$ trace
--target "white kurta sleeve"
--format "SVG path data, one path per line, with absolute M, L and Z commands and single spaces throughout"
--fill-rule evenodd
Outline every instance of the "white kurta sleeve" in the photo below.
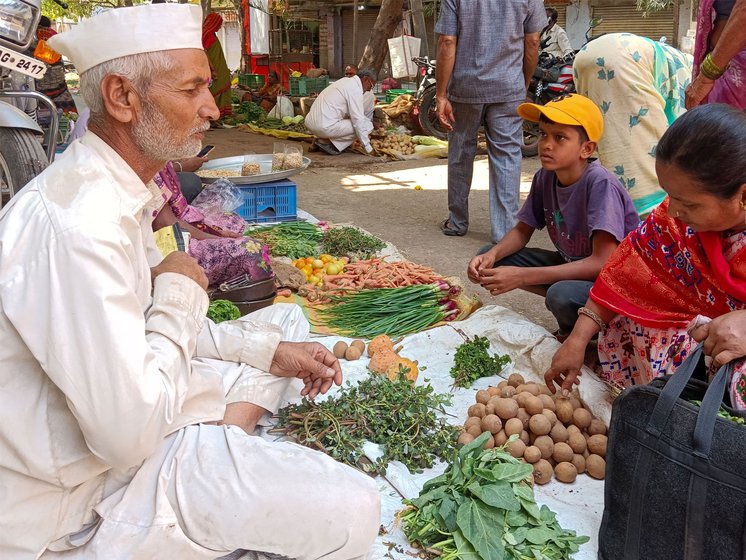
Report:
M 354 91 L 347 87 L 344 92 L 348 107 L 349 114 L 356 136 L 367 151 L 371 151 L 369 136 L 374 127 L 371 120 L 366 117 L 364 107 L 362 90 L 358 91 Z M 359 80 L 355 80 L 352 85 L 357 88 Z
M 558 47 L 562 52 L 563 57 L 573 53 L 574 51 L 567 34 L 564 29 L 558 27 L 557 32 L 557 41 Z
M 217 324 L 208 319 L 199 335 L 196 353 L 196 357 L 217 359 L 233 362 L 246 364 L 265 372 L 269 371 L 273 356 L 283 336 L 282 330 L 279 326 L 265 322 L 243 318 L 235 321 L 227 321 Z
M 184 276 L 172 273 L 162 274 L 155 279 L 152 305 L 143 313 L 143 291 L 150 287 L 147 263 L 143 266 L 138 252 L 118 224 L 95 224 L 87 232 L 71 231 L 57 232 L 46 249 L 26 261 L 17 286 L 10 287 L 14 297 L 3 302 L 6 313 L 50 379 L 64 395 L 90 450 L 105 463 L 117 468 L 126 468 L 136 465 L 152 453 L 170 431 L 187 395 L 191 372 L 191 359 L 196 346 L 197 335 L 203 324 L 208 303 L 207 295 L 196 283 Z M 21 251 L 33 251 L 31 247 L 19 247 Z

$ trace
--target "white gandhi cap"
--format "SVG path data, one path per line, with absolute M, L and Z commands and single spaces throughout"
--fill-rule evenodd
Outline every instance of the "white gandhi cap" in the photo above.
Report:
M 149 4 L 110 10 L 82 21 L 70 30 L 53 36 L 48 42 L 50 47 L 69 58 L 80 74 L 104 62 L 135 54 L 182 49 L 202 49 L 202 11 L 199 5 L 179 4 Z

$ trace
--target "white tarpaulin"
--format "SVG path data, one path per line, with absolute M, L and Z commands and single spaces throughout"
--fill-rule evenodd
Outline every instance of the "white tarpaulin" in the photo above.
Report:
M 520 372 L 528 380 L 543 382 L 543 374 L 559 344 L 549 332 L 514 312 L 498 306 L 489 306 L 479 310 L 468 319 L 408 336 L 402 342 L 401 355 L 419 362 L 421 372 L 417 384 L 430 383 L 438 393 L 451 392 L 452 379 L 449 374 L 456 348 L 465 341 L 459 330 L 469 337 L 484 336 L 490 340 L 492 352 L 510 355 L 513 361 L 500 375 L 507 378 L 514 370 Z M 591 538 L 574 558 L 578 560 L 596 559 L 597 535 L 603 509 L 603 482 L 595 480 L 584 474 L 579 476 L 574 484 L 564 484 L 554 480 L 546 485 L 535 487 L 537 501 L 555 511 L 561 526 Z M 382 514 L 381 523 L 387 532 L 378 538 L 369 558 L 376 560 L 387 558 L 402 560 L 411 560 L 413 552 L 400 528 L 395 525 L 395 514 L 402 509 L 401 497 L 416 497 L 425 481 L 443 472 L 445 465 L 441 464 L 420 474 L 411 475 L 401 463 L 392 463 L 388 468 L 386 478 L 378 478 L 382 502 Z M 611 409 L 611 394 L 607 387 L 586 368 L 579 387 L 581 398 L 594 415 L 608 423 Z M 456 389 L 453 393 L 453 402 L 448 412 L 453 415 L 453 423 L 463 424 L 468 407 L 475 402 L 476 391 L 496 384 L 501 380 L 497 377 L 479 379 L 470 389 Z M 370 375 L 367 369 L 368 359 L 362 358 L 356 361 L 342 361 L 345 379 L 354 383 Z M 351 341 L 341 337 L 327 336 L 315 338 L 331 349 L 338 340 Z M 367 454 L 376 455 L 376 446 L 371 444 L 366 449 Z M 275 437 L 264 435 L 268 440 Z

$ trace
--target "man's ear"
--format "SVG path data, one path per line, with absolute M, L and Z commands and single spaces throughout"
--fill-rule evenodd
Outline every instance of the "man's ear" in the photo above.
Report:
M 123 76 L 116 74 L 108 74 L 104 78 L 101 84 L 101 89 L 102 97 L 107 114 L 113 119 L 122 123 L 130 123 L 140 111 L 142 107 L 140 97 L 138 93 L 129 79 Z
M 590 141 L 585 141 L 581 147 L 581 157 L 584 159 L 588 159 L 593 156 L 595 152 L 597 147 L 597 143 L 589 140 Z

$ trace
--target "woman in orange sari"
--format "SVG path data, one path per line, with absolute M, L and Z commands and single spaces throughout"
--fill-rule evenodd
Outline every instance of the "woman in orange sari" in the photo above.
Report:
M 661 205 L 624 240 L 602 270 L 571 334 L 554 357 L 545 379 L 550 389 L 555 392 L 555 382 L 565 392 L 577 384 L 586 346 L 600 331 L 598 350 L 604 378 L 612 383 L 624 386 L 646 384 L 656 377 L 672 373 L 699 341 L 704 341 L 704 353 L 713 359 L 713 367 L 738 359 L 730 388 L 731 405 L 746 409 L 746 335 L 746 114 L 725 105 L 714 104 L 700 107 L 682 115 L 661 138 L 656 151 L 656 170 L 661 187 L 668 195 Z
M 203 47 L 205 50 L 211 67 L 213 80 L 210 89 L 220 113 L 221 119 L 231 115 L 232 111 L 231 86 L 231 77 L 220 42 L 217 38 L 216 33 L 223 24 L 223 19 L 220 14 L 213 12 L 207 15 L 203 23 L 202 38 Z

